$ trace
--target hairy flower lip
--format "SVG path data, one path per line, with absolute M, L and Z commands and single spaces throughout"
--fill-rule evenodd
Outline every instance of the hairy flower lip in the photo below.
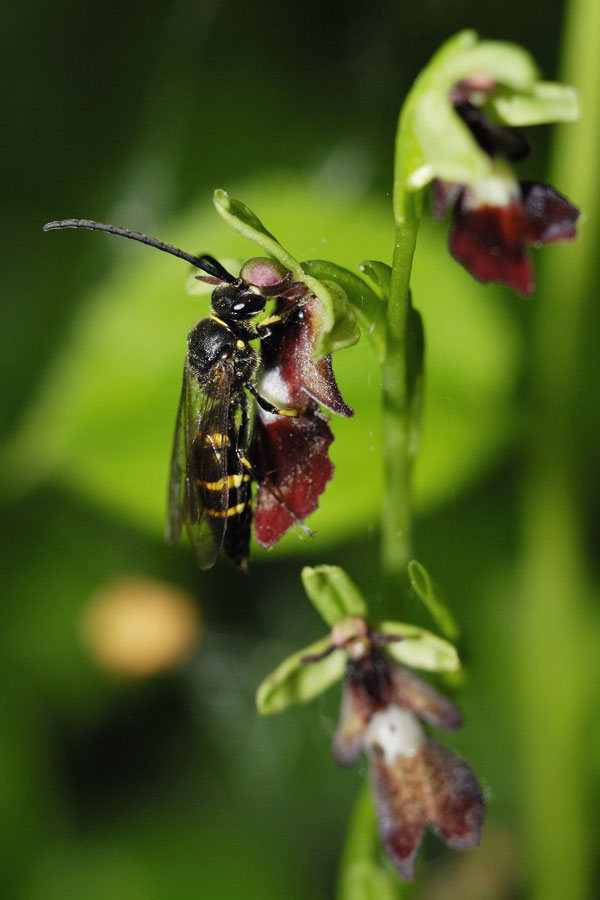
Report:
M 461 849 L 473 848 L 479 843 L 484 811 L 482 792 L 470 768 L 461 758 L 426 735 L 420 718 L 439 728 L 451 729 L 461 726 L 461 716 L 454 704 L 404 666 L 393 661 L 373 641 L 365 654 L 358 658 L 348 657 L 340 722 L 334 737 L 333 752 L 338 763 L 345 766 L 352 765 L 363 751 L 367 754 L 376 806 L 379 831 L 388 856 L 404 879 L 411 881 L 425 828 L 429 827 L 452 848 Z
M 354 411 L 344 402 L 335 379 L 330 355 L 314 361 L 313 354 L 318 339 L 322 316 L 321 302 L 315 297 L 306 300 L 300 307 L 297 303 L 298 292 L 292 284 L 290 294 L 279 298 L 274 311 L 273 321 L 261 343 L 262 373 L 259 385 L 262 394 L 279 407 L 291 407 L 302 412 L 294 417 L 273 415 L 258 407 L 254 425 L 253 452 L 264 475 L 265 482 L 258 490 L 254 513 L 254 533 L 260 545 L 267 549 L 273 546 L 298 519 L 303 520 L 318 508 L 319 498 L 335 471 L 327 453 L 333 438 L 326 415 L 321 412 L 318 403 L 339 415 L 352 416 Z
M 434 217 L 439 219 L 453 206 L 453 219 L 448 238 L 450 253 L 481 283 L 495 282 L 507 285 L 523 295 L 530 295 L 535 289 L 532 265 L 525 248 L 557 241 L 568 241 L 575 237 L 579 210 L 549 185 L 530 181 L 517 181 L 507 163 L 524 159 L 531 151 L 531 144 L 520 130 L 499 125 L 488 117 L 480 106 L 470 101 L 477 91 L 482 104 L 495 87 L 492 82 L 487 83 L 479 77 L 472 84 L 467 80 L 456 85 L 449 95 L 456 113 L 466 125 L 479 146 L 491 159 L 491 168 L 487 177 L 465 185 L 436 179 L 432 183 L 432 207 Z

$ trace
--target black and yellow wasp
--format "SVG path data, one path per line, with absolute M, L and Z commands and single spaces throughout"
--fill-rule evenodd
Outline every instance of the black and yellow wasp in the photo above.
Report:
M 274 315 L 253 328 L 252 319 L 265 310 L 267 296 L 272 297 L 290 288 L 290 278 L 266 289 L 249 284 L 227 272 L 217 260 L 207 255 L 195 256 L 154 238 L 125 228 L 83 219 L 69 219 L 47 223 L 43 230 L 81 228 L 103 231 L 147 244 L 183 259 L 208 274 L 207 280 L 216 285 L 212 294 L 210 315 L 197 323 L 189 333 L 170 475 L 166 538 L 169 543 L 176 543 L 185 524 L 200 568 L 210 568 L 222 550 L 238 565 L 245 567 L 248 558 L 252 513 L 251 501 L 252 481 L 263 483 L 262 475 L 248 456 L 252 424 L 249 392 L 263 409 L 272 414 L 298 416 L 301 411 L 276 407 L 257 393 L 254 381 L 260 362 L 258 353 L 248 342 L 268 335 L 268 325 L 281 320 Z M 279 500 L 298 523 L 302 524 L 294 512 Z

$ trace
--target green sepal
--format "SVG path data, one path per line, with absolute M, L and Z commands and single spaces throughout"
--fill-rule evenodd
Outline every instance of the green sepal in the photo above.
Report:
M 333 626 L 347 615 L 365 619 L 367 616 L 367 607 L 361 593 L 341 567 L 327 565 L 322 565 L 315 567 L 304 567 L 301 574 L 303 584 L 308 597 L 329 627 Z
M 328 289 L 318 280 L 305 272 L 301 265 L 277 240 L 266 228 L 253 211 L 242 202 L 233 198 L 224 190 L 218 189 L 213 194 L 213 202 L 218 212 L 225 221 L 245 237 L 255 242 L 264 250 L 266 254 L 281 263 L 287 270 L 292 272 L 293 280 L 303 282 L 321 301 L 323 315 L 321 336 L 317 346 L 320 356 L 326 356 L 331 350 L 326 336 L 332 332 L 336 323 L 334 301 Z
M 484 108 L 492 113 L 493 117 L 502 123 L 512 127 L 516 127 L 557 122 L 571 122 L 576 120 L 580 113 L 579 95 L 573 87 L 552 82 L 537 82 L 528 92 L 517 92 L 499 88 L 487 102 Z
M 435 585 L 425 567 L 416 560 L 411 560 L 408 564 L 408 572 L 411 585 L 417 597 L 421 600 L 444 635 L 451 640 L 456 640 L 460 632 L 458 626 L 446 604 L 441 600 L 439 590 Z
M 388 301 L 391 291 L 391 285 L 392 269 L 388 264 L 375 260 L 363 260 L 358 267 L 360 272 L 370 279 L 377 288 L 382 299 Z
M 384 621 L 373 626 L 374 631 L 384 635 L 403 636 L 403 640 L 388 643 L 384 645 L 387 652 L 396 661 L 407 666 L 435 672 L 453 672 L 460 669 L 460 661 L 455 647 L 448 641 L 424 629 L 414 625 L 403 623 Z
M 338 346 L 348 346 L 358 340 L 359 333 L 356 323 L 357 317 L 374 348 L 379 362 L 383 362 L 385 349 L 385 306 L 371 288 L 363 280 L 347 269 L 325 260 L 312 260 L 301 263 L 304 270 L 319 279 L 323 280 L 335 298 L 332 282 L 343 290 L 346 298 L 347 308 L 341 306 L 337 307 L 334 299 L 336 323 L 329 338 L 336 343 L 333 349 L 338 349 Z M 340 345 L 338 335 L 347 334 L 351 340 Z
M 435 178 L 462 184 L 470 184 L 483 179 L 490 173 L 491 159 L 478 145 L 467 126 L 456 113 L 448 97 L 449 85 L 439 86 L 423 92 L 415 101 L 413 116 L 410 124 L 412 156 L 404 161 L 404 183 L 407 189 L 415 191 L 425 186 Z
M 476 31 L 468 29 L 458 33 L 443 44 L 433 57 L 423 73 L 428 82 L 450 88 L 458 82 L 473 75 L 485 74 L 499 83 L 516 90 L 528 90 L 539 77 L 539 70 L 530 53 L 519 45 L 502 41 L 480 40 Z
M 324 691 L 344 675 L 346 664 L 346 655 L 342 650 L 336 649 L 320 660 L 313 662 L 302 662 L 303 657 L 320 655 L 331 646 L 331 637 L 327 636 L 285 659 L 259 686 L 256 696 L 256 703 L 259 714 L 267 715 L 283 711 L 290 707 L 308 702 Z

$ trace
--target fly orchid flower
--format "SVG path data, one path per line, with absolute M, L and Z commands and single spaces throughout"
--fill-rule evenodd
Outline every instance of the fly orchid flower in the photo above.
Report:
M 433 183 L 434 214 L 440 218 L 451 206 L 455 208 L 448 241 L 452 255 L 481 282 L 501 282 L 526 295 L 535 290 L 532 269 L 526 247 L 575 238 L 575 224 L 580 212 L 550 186 L 539 183 L 518 181 L 510 165 L 529 155 L 530 143 L 518 129 L 522 126 L 574 120 L 579 115 L 576 91 L 563 85 L 541 81 L 532 58 L 521 48 L 508 43 L 478 40 L 476 33 L 466 30 L 447 42 L 433 58 L 414 85 L 403 107 L 397 138 L 395 212 L 399 225 L 409 213 L 412 194 Z
M 440 219 L 454 201 L 453 219 L 449 234 L 449 246 L 452 256 L 476 278 L 485 283 L 493 281 L 506 284 L 524 295 L 534 291 L 532 264 L 525 250 L 529 246 L 537 246 L 551 242 L 572 240 L 576 235 L 576 222 L 580 212 L 551 186 L 542 183 L 516 180 L 507 162 L 523 158 L 529 151 L 529 144 L 525 137 L 515 129 L 503 128 L 487 118 L 481 110 L 469 102 L 461 99 L 455 105 L 455 110 L 470 130 L 482 150 L 491 156 L 491 171 L 485 178 L 463 186 L 437 180 L 433 182 L 434 215 Z M 467 89 L 462 84 L 461 94 Z
M 283 662 L 260 686 L 256 700 L 260 712 L 267 714 L 310 699 L 341 678 L 344 683 L 341 717 L 333 742 L 333 754 L 339 765 L 350 766 L 365 752 L 368 760 L 380 835 L 385 850 L 403 878 L 411 880 L 426 826 L 454 849 L 474 848 L 479 842 L 484 813 L 483 795 L 473 772 L 461 758 L 429 736 L 423 724 L 450 731 L 461 727 L 461 714 L 454 704 L 413 673 L 412 666 L 440 671 L 458 669 L 458 658 L 451 644 L 419 627 L 387 621 L 371 627 L 364 618 L 366 607 L 356 588 L 340 568 L 324 566 L 303 571 L 303 579 L 309 596 L 332 627 L 329 635 Z

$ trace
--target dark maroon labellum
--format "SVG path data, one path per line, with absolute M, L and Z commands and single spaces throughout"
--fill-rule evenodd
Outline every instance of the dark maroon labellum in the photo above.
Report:
M 334 468 L 328 456 L 328 449 L 333 439 L 326 417 L 319 412 L 314 403 L 302 418 L 272 417 L 259 410 L 255 420 L 254 453 L 264 474 L 265 482 L 268 487 L 261 486 L 258 491 L 254 514 L 254 530 L 258 543 L 265 548 L 271 548 L 296 521 L 290 513 L 276 498 L 282 500 L 300 519 L 304 519 L 318 508 L 318 499 L 333 474 Z
M 259 408 L 256 413 L 253 441 L 253 456 L 262 472 L 265 483 L 258 489 L 254 517 L 255 536 L 263 547 L 271 547 L 297 521 L 280 500 L 302 520 L 318 508 L 318 499 L 332 475 L 334 467 L 328 456 L 328 449 L 333 439 L 327 417 L 319 411 L 318 402 L 339 415 L 352 416 L 354 411 L 344 403 L 335 380 L 330 356 L 315 362 L 312 356 L 318 335 L 321 315 L 320 303 L 315 297 L 302 305 L 292 296 L 279 298 L 273 314 L 282 320 L 266 326 L 270 331 L 261 341 L 262 367 L 260 390 L 269 399 L 281 407 L 289 407 L 302 412 L 298 417 L 272 416 Z
M 456 205 L 449 237 L 449 246 L 452 254 L 474 277 L 485 283 L 492 281 L 503 283 L 524 294 L 530 294 L 534 289 L 532 265 L 526 253 L 526 246 L 573 239 L 576 234 L 575 224 L 580 212 L 550 186 L 534 182 L 521 182 L 520 188 L 521 197 L 514 199 L 506 206 L 484 205 L 470 208 L 468 191 L 464 191 Z
M 453 729 L 461 725 L 460 712 L 452 703 L 415 675 L 411 670 L 392 661 L 383 648 L 374 643 L 372 631 L 370 639 L 355 642 L 347 651 L 349 656 L 340 721 L 334 740 L 334 756 L 341 765 L 351 765 L 363 750 L 368 756 L 379 829 L 386 852 L 404 879 L 412 878 L 425 827 L 431 827 L 451 848 L 464 849 L 476 846 L 479 842 L 484 813 L 483 797 L 475 776 L 463 760 L 427 735 L 419 720 L 424 720 L 438 728 Z
M 506 201 L 497 206 L 484 202 L 491 196 L 488 188 L 497 174 L 478 183 L 459 185 L 438 180 L 433 182 L 433 214 L 440 219 L 450 207 L 454 206 L 453 220 L 449 235 L 449 247 L 452 255 L 476 278 L 484 283 L 495 282 L 503 283 L 523 294 L 530 294 L 534 289 L 533 269 L 526 252 L 528 246 L 573 239 L 576 233 L 575 224 L 580 212 L 552 188 L 541 183 L 512 181 L 509 173 L 500 177 L 506 178 Z M 456 114 L 461 118 L 482 150 L 492 158 L 502 159 L 516 162 L 525 158 L 532 148 L 529 140 L 520 130 L 503 126 L 491 119 L 473 99 L 479 94 L 481 104 L 494 89 L 493 81 L 476 77 L 458 83 L 450 93 Z

